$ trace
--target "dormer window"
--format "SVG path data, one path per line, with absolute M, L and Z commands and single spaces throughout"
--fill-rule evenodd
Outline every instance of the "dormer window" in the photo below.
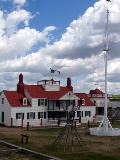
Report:
M 82 100 L 82 105 L 85 105 L 85 99 L 82 98 L 81 102 Z
M 27 105 L 27 98 L 23 98 L 23 105 Z
M 2 104 L 4 104 L 4 98 L 2 98 Z
M 85 99 L 81 98 L 80 99 L 78 102 L 79 106 L 84 105 L 85 105 Z

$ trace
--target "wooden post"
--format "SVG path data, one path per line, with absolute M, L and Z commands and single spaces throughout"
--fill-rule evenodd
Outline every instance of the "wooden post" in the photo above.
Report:
M 75 122 L 75 129 L 76 127 L 76 120 Z
M 13 118 L 11 118 L 11 127 L 13 127 Z
M 93 123 L 95 123 L 95 116 L 93 116 Z
M 42 129 L 42 117 L 40 120 L 40 126 Z
M 21 120 L 21 128 L 23 128 L 23 117 Z
M 26 144 L 28 144 L 28 136 L 26 136 Z
M 27 131 L 29 131 L 29 122 L 27 122 Z
M 23 134 L 22 136 L 21 134 L 22 138 L 22 143 L 23 145 L 24 139 Z
M 88 129 L 90 126 L 90 121 L 88 119 Z
M 28 138 L 29 136 L 25 134 L 21 134 L 21 139 L 22 145 L 24 143 L 24 139 L 25 139 L 25 143 L 28 144 Z
M 58 117 L 58 128 L 60 125 L 60 119 Z

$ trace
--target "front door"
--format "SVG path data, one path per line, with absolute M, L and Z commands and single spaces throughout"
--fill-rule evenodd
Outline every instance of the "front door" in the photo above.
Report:
M 2 123 L 4 123 L 4 112 L 2 112 Z

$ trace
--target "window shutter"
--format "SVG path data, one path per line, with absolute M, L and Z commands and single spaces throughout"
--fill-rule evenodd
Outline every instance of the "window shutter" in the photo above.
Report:
M 46 98 L 45 100 L 45 106 L 47 106 L 47 102 L 48 102 Z
M 87 115 L 87 111 L 85 111 L 85 118 Z
M 27 119 L 29 119 L 29 113 L 27 113 Z
M 35 119 L 35 111 L 34 114 L 33 119 Z
M 18 119 L 18 113 L 16 113 L 16 119 Z
M 38 119 L 40 119 L 40 112 L 38 112 Z
M 83 116 L 83 111 L 81 112 L 82 114 L 82 118 Z
M 40 99 L 38 99 L 38 106 L 40 106 Z
M 22 117 L 24 120 L 24 114 L 23 112 Z
M 44 119 L 46 119 L 46 112 L 44 112 Z
M 89 111 L 89 117 L 91 117 L 91 111 Z

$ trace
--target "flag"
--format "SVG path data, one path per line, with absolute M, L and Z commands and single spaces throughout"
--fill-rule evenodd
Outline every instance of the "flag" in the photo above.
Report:
M 55 70 L 51 68 L 50 67 L 50 72 L 53 73 L 55 72 Z
M 50 68 L 50 72 L 53 73 L 58 72 L 56 73 L 60 74 L 60 71 L 52 69 L 53 68 Z
M 60 71 L 56 71 L 59 73 L 60 75 Z

